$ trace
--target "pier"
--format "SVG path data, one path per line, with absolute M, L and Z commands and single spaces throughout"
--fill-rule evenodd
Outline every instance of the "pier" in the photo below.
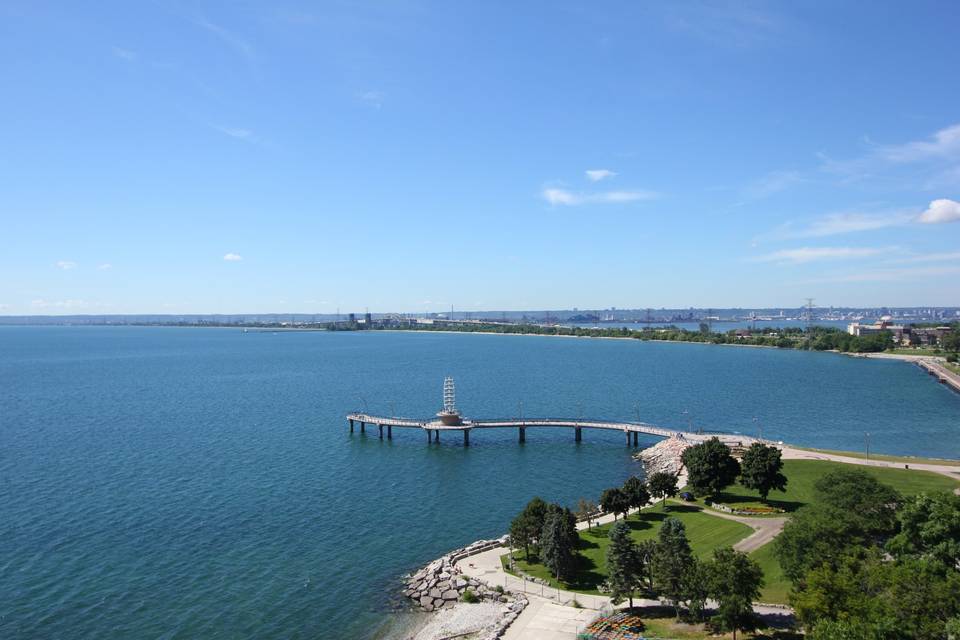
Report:
M 365 433 L 367 424 L 377 427 L 379 438 L 393 439 L 393 428 L 419 430 L 426 433 L 428 443 L 440 442 L 441 433 L 462 438 L 464 446 L 470 446 L 470 431 L 493 429 L 517 429 L 518 443 L 525 444 L 527 428 L 562 428 L 574 430 L 574 442 L 581 443 L 584 429 L 619 432 L 624 434 L 626 445 L 637 447 L 640 434 L 664 438 L 676 437 L 697 443 L 712 437 L 717 437 L 732 444 L 748 445 L 756 439 L 747 436 L 711 433 L 699 433 L 662 427 L 640 422 L 629 422 L 559 418 L 514 418 L 464 419 L 456 409 L 452 380 L 447 378 L 444 385 L 444 408 L 432 419 L 417 419 L 376 415 L 365 412 L 353 412 L 346 415 L 351 433 L 358 427 L 361 433 Z

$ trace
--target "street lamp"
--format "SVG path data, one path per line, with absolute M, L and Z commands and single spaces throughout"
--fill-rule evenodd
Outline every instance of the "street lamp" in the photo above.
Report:
M 865 451 L 866 459 L 869 460 L 869 446 L 870 433 L 865 431 L 864 433 L 865 443 Z

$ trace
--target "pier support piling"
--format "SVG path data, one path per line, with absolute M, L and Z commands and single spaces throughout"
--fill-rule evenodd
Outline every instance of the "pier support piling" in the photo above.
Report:
M 469 446 L 469 429 L 464 429 L 463 431 L 464 445 L 465 446 Z
M 631 435 L 629 431 L 625 431 L 626 439 L 626 446 L 629 447 L 631 443 Z
M 435 442 L 438 443 L 439 443 L 439 430 L 434 430 Z
M 387 437 L 388 439 L 392 439 L 392 425 L 388 425 L 387 428 Z
M 428 438 L 428 444 L 431 443 L 432 443 L 432 437 L 431 430 L 427 429 L 424 430 L 426 431 Z
M 525 428 L 523 427 L 519 427 L 519 438 L 518 442 L 522 444 L 523 443 L 525 443 Z
M 350 431 L 350 433 L 354 433 L 354 422 L 351 418 L 349 421 Z
M 379 437 L 382 441 L 383 437 L 383 426 L 382 424 L 378 424 L 379 433 Z
M 633 446 L 636 447 L 638 446 L 638 432 L 634 431 L 633 434 Z
M 575 442 L 579 442 L 578 443 L 582 441 L 582 431 L 581 427 L 576 427 L 575 430 Z
M 365 422 L 361 421 L 360 424 L 360 431 L 361 433 L 365 433 Z

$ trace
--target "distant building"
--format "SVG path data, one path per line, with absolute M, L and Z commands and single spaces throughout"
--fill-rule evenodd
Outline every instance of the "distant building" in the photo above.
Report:
M 847 330 L 850 335 L 858 336 L 862 336 L 874 334 L 884 331 L 888 331 L 893 334 L 894 342 L 900 342 L 904 332 L 904 326 L 890 324 L 888 320 L 882 320 L 873 324 L 862 324 L 858 322 L 849 323 Z

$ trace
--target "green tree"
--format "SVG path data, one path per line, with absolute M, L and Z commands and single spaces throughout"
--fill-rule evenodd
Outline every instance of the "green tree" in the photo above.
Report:
M 558 580 L 567 578 L 572 570 L 576 543 L 576 536 L 575 525 L 571 526 L 572 513 L 556 505 L 551 505 L 547 512 L 543 532 L 541 538 L 541 561 Z
M 829 505 L 813 504 L 799 509 L 785 525 L 783 531 L 773 540 L 774 552 L 785 575 L 795 584 L 799 583 L 810 569 L 825 563 L 835 565 L 848 549 L 864 543 L 865 539 L 862 531 L 843 511 Z
M 707 601 L 711 594 L 713 569 L 711 564 L 701 561 L 694 557 L 683 575 L 682 598 L 685 603 L 688 617 L 692 620 L 697 622 L 702 621 Z
M 637 542 L 637 550 L 638 560 L 642 585 L 652 595 L 655 591 L 653 568 L 654 557 L 656 553 L 657 545 L 657 540 L 648 538 Z
M 525 511 L 517 515 L 512 521 L 510 525 L 509 533 L 512 546 L 524 549 L 525 559 L 530 559 L 530 546 L 539 534 L 533 521 Z
M 759 597 L 760 591 L 764 584 L 763 572 L 759 565 L 748 556 L 729 547 L 714 550 L 711 568 L 712 576 L 710 592 L 718 605 L 714 620 L 722 630 L 732 630 L 734 640 L 738 630 L 751 631 L 757 627 L 758 620 L 753 610 L 753 601 Z
M 622 488 L 628 499 L 630 507 L 639 509 L 647 505 L 651 497 L 646 485 L 641 479 L 635 476 L 630 476 L 625 482 Z
M 814 487 L 819 502 L 835 507 L 855 522 L 866 535 L 877 537 L 887 537 L 896 532 L 898 525 L 896 511 L 903 498 L 896 490 L 880 482 L 865 471 L 853 468 L 836 470 L 826 474 L 815 482 Z
M 588 528 L 592 527 L 592 520 L 595 516 L 598 510 L 598 505 L 593 501 L 583 498 L 578 499 L 576 515 L 579 519 L 588 521 Z
M 744 487 L 758 491 L 762 500 L 766 503 L 769 492 L 774 489 L 782 492 L 786 490 L 787 478 L 782 472 L 783 464 L 781 457 L 781 451 L 776 447 L 754 442 L 744 454 L 741 463 L 740 482 Z
M 715 437 L 700 444 L 687 448 L 681 457 L 688 473 L 688 482 L 696 495 L 710 495 L 716 498 L 724 488 L 735 482 L 740 473 L 740 465 L 732 456 L 728 447 Z
M 608 576 L 608 585 L 610 589 L 612 604 L 618 604 L 628 597 L 632 609 L 634 595 L 641 582 L 641 574 L 637 548 L 632 539 L 629 526 L 624 520 L 613 524 L 608 535 L 609 539 L 609 544 L 606 555 L 606 565 Z
M 663 472 L 658 472 L 651 475 L 648 479 L 648 489 L 652 496 L 661 500 L 661 506 L 664 510 L 666 506 L 666 498 L 674 496 L 678 493 L 677 481 L 677 477 L 671 473 Z
M 652 569 L 658 593 L 672 604 L 679 618 L 679 603 L 684 599 L 684 579 L 693 560 L 692 553 L 687 539 L 683 522 L 673 517 L 667 517 L 663 522 L 659 531 L 656 551 L 653 558 Z
M 603 491 L 600 497 L 600 505 L 604 512 L 610 513 L 614 514 L 615 520 L 618 513 L 622 513 L 625 517 L 630 507 L 630 502 L 628 497 L 621 488 L 612 488 Z
M 524 510 L 536 532 L 534 536 L 539 543 L 539 536 L 543 529 L 548 509 L 550 505 L 545 501 L 539 497 L 535 497 L 529 501 Z
M 884 629 L 875 623 L 846 619 L 834 621 L 830 620 L 819 621 L 806 636 L 809 640 L 886 640 L 890 637 Z
M 900 532 L 888 541 L 887 550 L 894 555 L 900 557 L 907 556 L 933 560 L 949 567 L 957 567 L 960 563 L 960 496 L 943 492 L 928 494 L 920 494 L 907 501 L 897 513 L 897 517 L 900 524 Z

